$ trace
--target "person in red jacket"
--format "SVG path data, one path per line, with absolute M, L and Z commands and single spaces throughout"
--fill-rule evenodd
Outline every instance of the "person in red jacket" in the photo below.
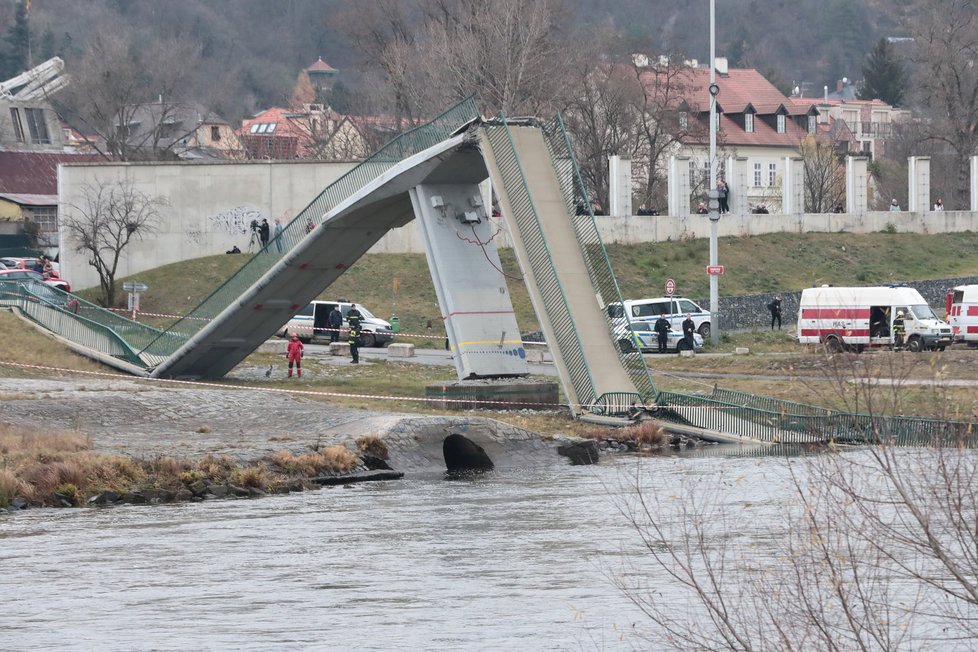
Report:
M 304 351 L 304 346 L 296 333 L 291 333 L 287 351 L 288 361 L 288 377 L 292 377 L 293 371 L 293 364 L 294 362 L 297 370 L 297 376 L 301 377 L 302 373 L 301 366 L 301 361 Z

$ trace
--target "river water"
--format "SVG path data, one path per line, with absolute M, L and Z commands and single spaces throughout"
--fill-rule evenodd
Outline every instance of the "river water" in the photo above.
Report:
M 777 534 L 779 505 L 787 486 L 785 458 L 716 455 L 711 457 L 610 458 L 595 466 L 504 470 L 454 480 L 438 474 L 409 474 L 403 481 L 363 484 L 261 499 L 99 509 L 35 510 L 0 515 L 0 650 L 406 650 L 649 649 L 642 635 L 651 624 L 615 585 L 615 579 L 635 575 L 668 594 L 671 583 L 643 554 L 641 541 L 618 508 L 632 499 L 637 476 L 645 490 L 666 498 L 679 487 L 699 487 L 741 512 L 749 505 L 750 518 L 737 520 L 742 530 L 729 532 L 727 544 L 751 546 Z M 716 495 L 717 477 L 727 478 L 729 491 Z

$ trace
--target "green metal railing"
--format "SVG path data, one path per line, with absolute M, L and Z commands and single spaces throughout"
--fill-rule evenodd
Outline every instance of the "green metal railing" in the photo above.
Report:
M 862 413 L 850 413 L 731 391 L 717 389 L 711 395 L 660 393 L 658 417 L 665 420 L 729 433 L 762 441 L 786 443 L 813 443 L 831 441 L 846 444 L 866 444 L 884 442 L 902 446 L 947 445 L 978 446 L 978 424 L 962 421 L 916 417 L 871 415 Z
M 271 269 L 283 255 L 305 238 L 310 231 L 321 224 L 331 210 L 407 157 L 417 154 L 447 139 L 456 130 L 480 116 L 473 98 L 468 98 L 444 112 L 429 122 L 401 134 L 324 190 L 284 228 L 281 234 L 274 238 L 233 276 L 213 292 L 199 305 L 156 338 L 143 347 L 142 352 L 157 358 L 170 356 L 188 339 L 221 313 Z
M 572 316 L 541 226 L 537 212 L 529 193 L 526 180 L 505 117 L 500 117 L 499 122 L 489 123 L 483 127 L 501 176 L 499 180 L 509 199 L 513 219 L 518 227 L 533 275 L 554 333 L 555 344 L 558 349 L 570 376 L 569 380 L 577 396 L 578 402 L 589 406 L 597 398 L 594 385 L 577 329 Z
M 48 286 L 40 281 L 0 281 L 0 305 L 16 307 L 32 321 L 57 335 L 104 355 L 115 357 L 135 365 L 145 367 L 147 362 L 141 359 L 133 342 L 148 342 L 160 335 L 161 331 L 128 319 L 70 294 Z
M 633 341 L 628 319 L 614 319 L 608 309 L 609 304 L 625 305 L 609 259 L 596 225 L 590 202 L 583 201 L 583 210 L 579 210 L 579 200 L 588 196 L 562 118 L 559 114 L 550 123 L 543 125 L 542 129 L 565 201 L 567 212 L 573 224 L 592 284 L 599 294 L 609 332 L 622 365 L 626 370 L 643 401 L 651 402 L 656 397 L 656 390 L 642 353 L 631 347 L 631 351 L 626 350 L 620 343 Z

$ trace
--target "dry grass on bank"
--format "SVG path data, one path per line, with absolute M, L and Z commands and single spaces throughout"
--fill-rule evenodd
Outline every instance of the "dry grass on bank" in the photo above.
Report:
M 351 472 L 358 464 L 359 458 L 356 453 L 338 445 L 296 455 L 287 451 L 278 451 L 261 460 L 243 464 L 230 457 L 209 455 L 197 460 L 163 457 L 145 460 L 94 452 L 90 438 L 77 433 L 41 433 L 0 425 L 0 508 L 6 507 L 19 496 L 34 506 L 84 505 L 90 497 L 109 491 L 119 494 L 150 489 L 200 496 L 212 485 L 228 485 L 258 489 L 267 493 L 286 492 L 300 483 L 321 475 Z
M 107 367 L 75 353 L 56 340 L 40 333 L 29 323 L 21 319 L 8 310 L 0 310 L 0 363 L 8 362 L 90 372 L 116 372 Z M 0 377 L 12 377 L 16 378 L 57 376 L 63 374 L 59 372 L 34 369 L 28 369 L 0 364 Z

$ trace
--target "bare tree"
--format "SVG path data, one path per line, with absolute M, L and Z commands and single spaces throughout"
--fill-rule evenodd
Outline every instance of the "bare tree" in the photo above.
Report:
M 978 634 L 978 452 L 973 447 L 975 434 L 946 423 L 943 432 L 936 427 L 929 445 L 907 448 L 899 445 L 900 425 L 880 415 L 899 413 L 909 367 L 882 364 L 872 378 L 848 353 L 827 357 L 824 365 L 832 392 L 843 409 L 871 414 L 877 443 L 849 451 L 833 446 L 766 466 L 773 485 L 760 494 L 724 473 L 709 479 L 700 474 L 679 480 L 680 484 L 658 493 L 636 475 L 621 509 L 639 535 L 646 558 L 670 581 L 642 584 L 648 573 L 616 575 L 619 588 L 655 622 L 656 644 L 674 649 L 747 650 L 848 650 L 967 649 Z M 754 531 L 745 517 L 749 513 L 776 524 L 778 514 L 785 520 L 772 531 Z M 944 395 L 950 416 L 954 407 Z M 884 375 L 896 382 L 881 384 Z
M 82 187 L 80 204 L 68 206 L 60 221 L 69 245 L 76 251 L 89 256 L 89 265 L 95 268 L 99 276 L 101 292 L 100 303 L 105 306 L 114 306 L 116 294 L 116 275 L 120 258 L 127 246 L 135 239 L 142 239 L 157 233 L 160 219 L 159 209 L 167 204 L 166 198 L 149 196 L 133 187 L 130 181 L 102 182 Z
M 799 151 L 803 162 L 805 179 L 804 191 L 805 213 L 824 213 L 831 212 L 837 204 L 845 200 L 845 170 L 838 158 L 835 148 L 831 144 L 821 141 L 812 135 L 808 135 L 800 142 Z
M 76 65 L 72 66 L 71 84 L 50 99 L 59 113 L 82 134 L 96 134 L 105 145 L 105 155 L 118 160 L 171 158 L 173 145 L 195 128 L 197 124 L 181 126 L 185 133 L 174 133 L 171 127 L 188 94 L 200 57 L 200 46 L 182 39 L 156 41 L 149 47 L 144 47 L 134 31 L 121 28 L 110 35 L 95 36 Z M 153 124 L 141 124 L 149 118 Z
M 907 28 L 914 41 L 911 55 L 914 111 L 922 115 L 922 124 L 928 138 L 945 143 L 954 151 L 956 181 L 953 194 L 946 203 L 950 209 L 959 209 L 968 206 L 969 180 L 969 159 L 978 148 L 978 68 L 974 65 L 978 57 L 978 7 L 970 0 L 918 0 L 913 6 L 906 22 Z

